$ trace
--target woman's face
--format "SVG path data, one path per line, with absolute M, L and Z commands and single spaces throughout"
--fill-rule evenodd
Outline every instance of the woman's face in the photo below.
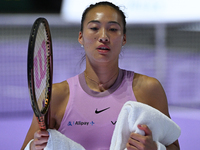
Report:
M 119 13 L 113 8 L 109 6 L 97 6 L 89 11 L 86 15 L 86 17 L 83 23 L 83 32 L 79 32 L 79 43 L 83 45 L 86 53 L 86 59 L 87 59 L 91 62 L 95 61 L 98 62 L 108 62 L 117 61 L 118 63 L 118 59 L 121 49 L 121 48 L 126 42 L 126 36 L 123 32 L 123 24 L 122 19 Z

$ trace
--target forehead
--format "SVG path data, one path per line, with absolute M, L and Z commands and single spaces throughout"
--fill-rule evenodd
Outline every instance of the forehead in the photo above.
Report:
M 97 6 L 93 8 L 86 14 L 85 23 L 90 22 L 92 20 L 97 20 L 101 22 L 106 21 L 104 22 L 114 21 L 119 22 L 117 23 L 122 24 L 122 16 L 118 13 L 119 12 L 110 6 Z

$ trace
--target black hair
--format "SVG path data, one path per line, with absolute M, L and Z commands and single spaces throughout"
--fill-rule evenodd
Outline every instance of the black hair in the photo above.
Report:
M 101 1 L 103 2 L 99 2 L 95 4 L 91 4 L 90 6 L 86 8 L 82 15 L 81 23 L 81 27 L 80 31 L 83 32 L 83 23 L 85 19 L 87 13 L 92 9 L 98 6 L 109 6 L 113 8 L 122 16 L 124 28 L 123 29 L 123 33 L 126 34 L 126 17 L 124 13 L 119 7 L 112 3 L 107 1 Z

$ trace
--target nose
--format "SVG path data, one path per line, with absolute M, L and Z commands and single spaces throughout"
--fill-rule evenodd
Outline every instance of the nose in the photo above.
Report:
M 109 42 L 109 38 L 107 34 L 106 29 L 102 29 L 102 31 L 100 33 L 99 42 L 104 42 L 102 43 L 106 42 Z

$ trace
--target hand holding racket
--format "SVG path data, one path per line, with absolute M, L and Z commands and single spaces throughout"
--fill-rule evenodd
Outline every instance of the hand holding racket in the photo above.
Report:
M 49 109 L 49 105 L 51 97 L 52 85 L 53 64 L 53 60 L 52 45 L 51 36 L 49 26 L 47 20 L 44 18 L 38 18 L 34 23 L 31 31 L 29 40 L 27 66 L 28 80 L 28 84 L 31 102 L 32 108 L 37 119 L 41 130 L 45 130 L 48 128 L 49 122 L 49 116 L 50 114 Z

